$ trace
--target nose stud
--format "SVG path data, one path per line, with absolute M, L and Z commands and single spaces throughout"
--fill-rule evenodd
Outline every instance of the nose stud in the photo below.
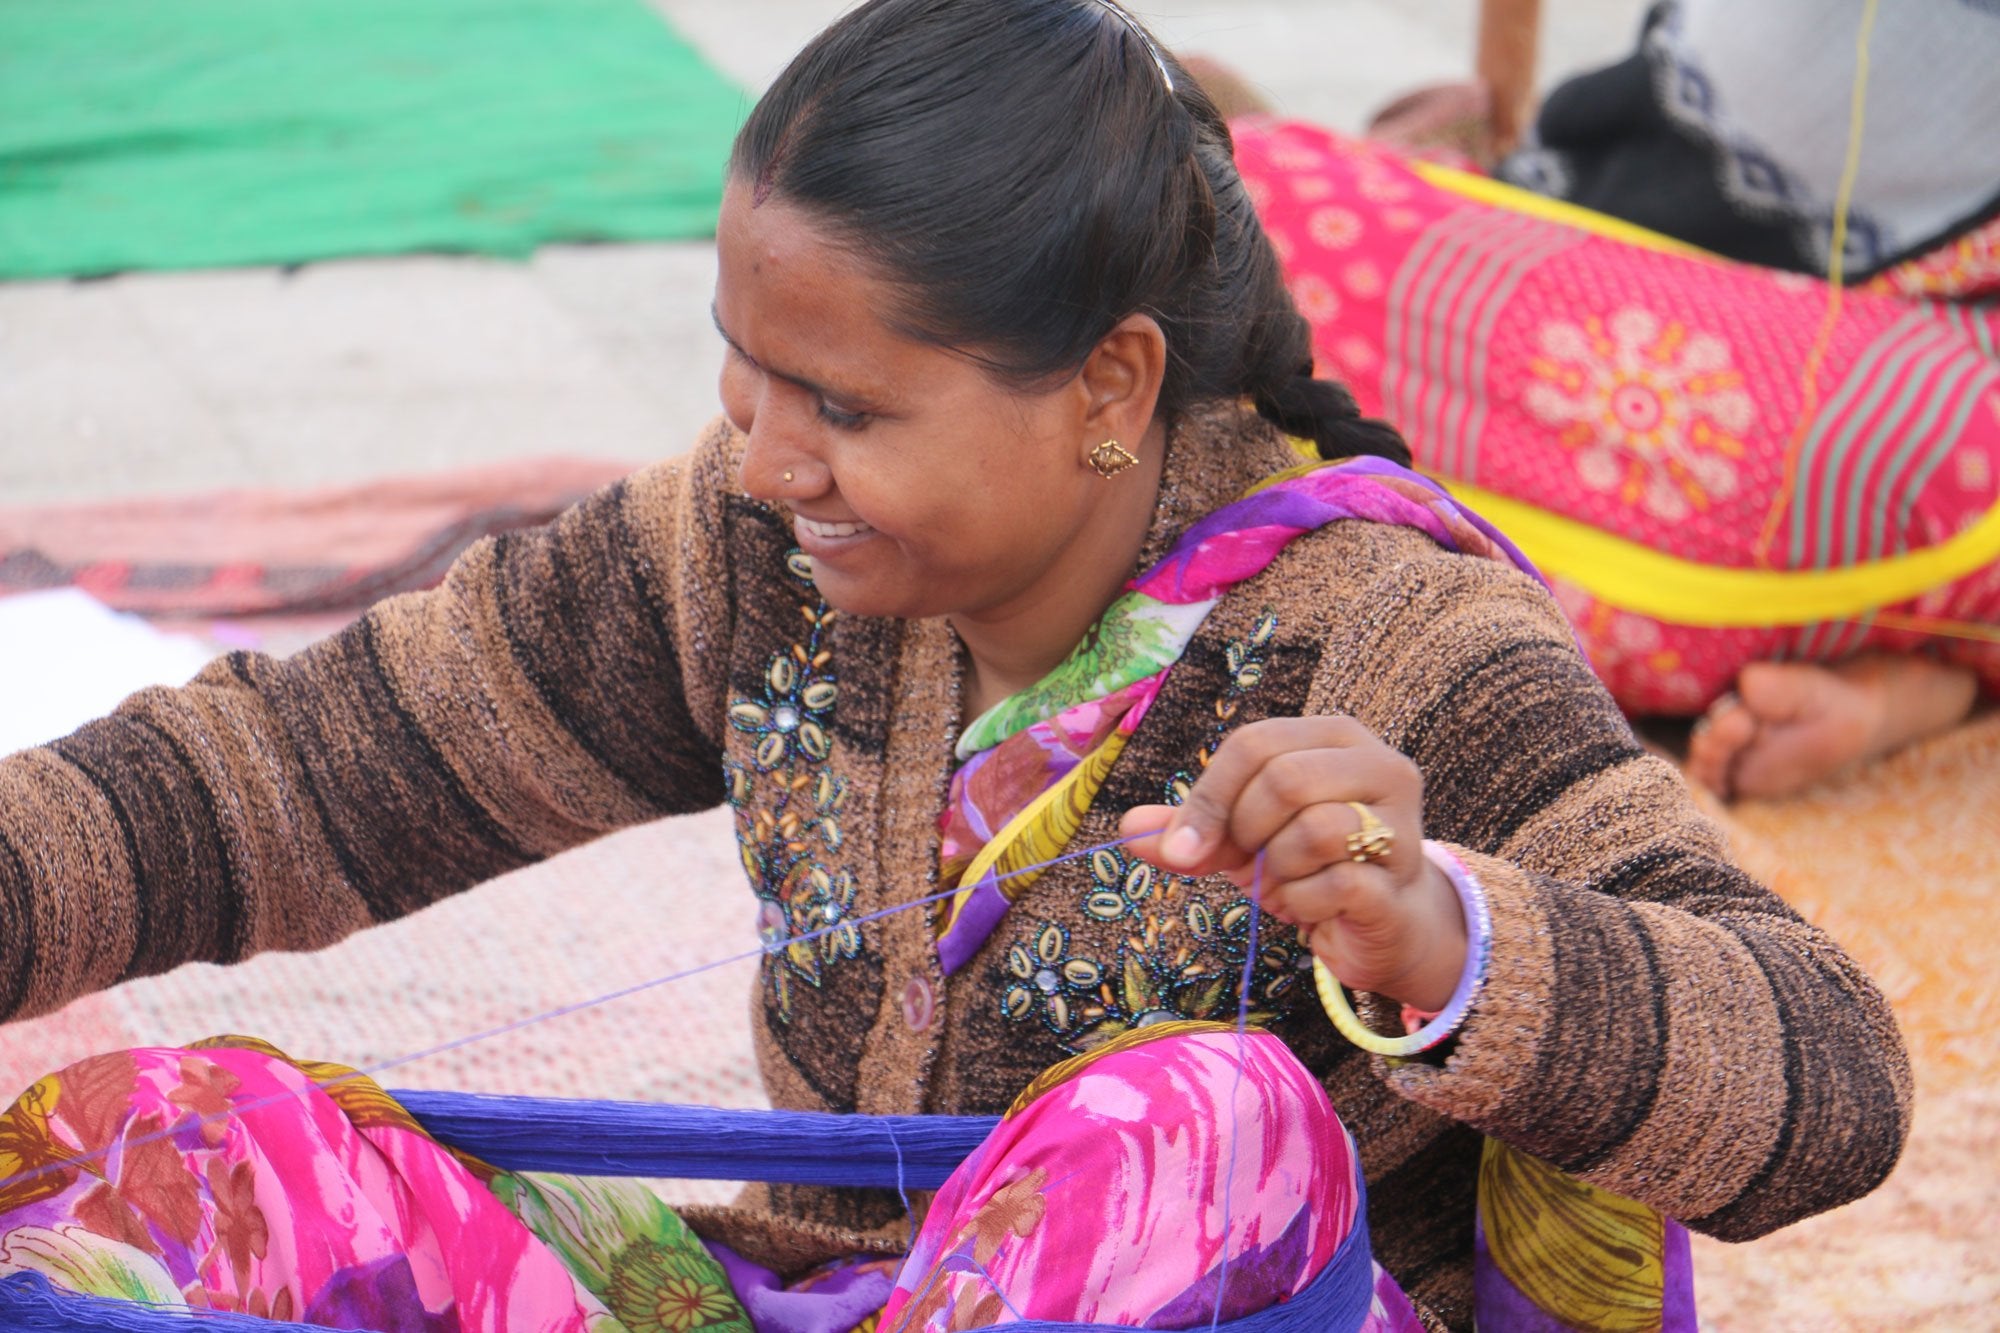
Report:
M 787 483 L 792 483 L 795 479 L 795 471 L 787 469 L 783 474 L 783 481 Z

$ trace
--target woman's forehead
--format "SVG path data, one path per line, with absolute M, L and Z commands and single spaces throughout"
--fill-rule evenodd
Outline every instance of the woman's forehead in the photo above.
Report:
M 874 288 L 888 289 L 851 251 L 832 242 L 827 233 L 806 211 L 776 198 L 753 206 L 746 191 L 732 189 L 725 197 L 718 225 L 718 304 L 727 307 L 747 302 L 756 313 L 777 317 L 786 311 L 853 317 L 857 303 L 871 310 L 878 296 Z
M 917 360 L 941 355 L 938 348 L 900 333 L 894 323 L 904 293 L 874 265 L 804 209 L 774 194 L 758 205 L 748 189 L 732 185 L 726 194 L 718 223 L 718 272 L 714 310 L 725 337 L 757 361 L 801 377 L 856 387 L 861 380 L 878 381 Z

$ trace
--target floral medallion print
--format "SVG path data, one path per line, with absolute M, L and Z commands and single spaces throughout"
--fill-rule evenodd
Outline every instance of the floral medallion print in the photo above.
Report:
M 809 558 L 793 550 L 786 563 L 805 595 L 800 614 L 808 632 L 769 661 L 756 696 L 736 699 L 729 708 L 730 726 L 752 738 L 749 762 L 725 764 L 728 801 L 734 811 L 741 861 L 760 903 L 758 931 L 771 953 L 762 971 L 780 1021 L 789 1022 L 798 984 L 819 988 L 826 967 L 859 954 L 861 934 L 852 921 L 856 890 L 853 874 L 828 862 L 842 848 L 841 814 L 846 798 L 846 785 L 825 766 L 834 748 L 829 728 L 839 691 L 825 637 L 838 615 L 816 595 Z
M 748 1320 L 729 1288 L 727 1274 L 680 1219 L 642 1181 L 519 1172 L 498 1177 L 491 1186 L 496 1196 L 561 1260 L 565 1269 L 612 1313 L 622 1331 L 711 1329 L 716 1333 L 748 1333 Z
M 1308 217 L 1307 231 L 1314 243 L 1326 249 L 1337 250 L 1352 248 L 1362 239 L 1363 225 L 1360 216 L 1351 209 L 1337 206 L 1329 206 L 1314 210 Z
M 1991 218 L 1848 289 L 1836 308 L 1825 280 L 1663 248 L 1580 214 L 1554 213 L 1427 162 L 1398 167 L 1387 149 L 1301 122 L 1250 117 L 1235 125 L 1235 157 L 1292 290 L 1322 282 L 1341 297 L 1308 313 L 1317 365 L 1348 384 L 1364 414 L 1394 421 L 1425 472 L 1564 522 L 1535 532 L 1598 533 L 1711 571 L 1770 567 L 1837 572 L 1944 546 L 1993 509 L 2000 438 L 2000 218 Z M 1845 625 L 1799 625 L 1796 608 L 1778 609 L 1757 629 L 1651 619 L 1660 643 L 1639 623 L 1663 603 L 1654 566 L 1608 562 L 1566 538 L 1546 549 L 1544 573 L 1589 579 L 1598 599 L 1637 618 L 1584 633 L 1618 703 L 1632 713 L 1695 710 L 1726 688 L 1745 665 L 1776 652 L 1825 662 L 1917 643 L 1878 615 Z M 1986 690 L 2000 689 L 2000 652 L 1934 626 L 1925 648 L 1978 670 Z M 1994 612 L 1967 568 L 1932 585 L 1950 591 L 1936 617 L 1983 627 Z M 1399 202 L 1380 199 L 1384 162 L 1409 193 Z M 1361 234 L 1346 245 L 1349 229 L 1328 207 L 1354 212 Z M 1380 294 L 1354 271 L 1364 261 L 1381 275 Z
M 689 1333 L 703 1329 L 748 1330 L 742 1309 L 722 1279 L 698 1273 L 693 1257 L 644 1239 L 626 1248 L 614 1259 L 605 1298 L 608 1308 L 629 1333 Z
M 1342 305 L 1340 296 L 1330 283 L 1315 275 L 1307 274 L 1299 277 L 1290 284 L 1290 290 L 1295 304 L 1301 314 L 1310 321 L 1331 322 L 1339 317 Z
M 1576 477 L 1591 491 L 1612 494 L 1662 520 L 1677 521 L 1735 494 L 1741 485 L 1737 463 L 1746 452 L 1743 436 L 1752 427 L 1753 403 L 1724 340 L 1638 307 L 1625 307 L 1606 319 L 1550 320 L 1539 328 L 1531 369 L 1536 378 L 1524 389 L 1522 403 L 1532 418 L 1553 429 L 1573 454 Z

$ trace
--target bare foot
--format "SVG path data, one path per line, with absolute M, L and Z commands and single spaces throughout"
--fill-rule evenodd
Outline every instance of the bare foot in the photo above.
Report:
M 1970 670 L 1906 654 L 1862 657 L 1830 667 L 1797 663 L 1756 663 L 1740 672 L 1736 691 L 1718 701 L 1696 727 L 1690 741 L 1687 771 L 1691 778 L 1726 798 L 1772 798 L 1792 794 L 1859 761 L 1883 755 L 1957 724 L 1969 715 L 1978 689 Z

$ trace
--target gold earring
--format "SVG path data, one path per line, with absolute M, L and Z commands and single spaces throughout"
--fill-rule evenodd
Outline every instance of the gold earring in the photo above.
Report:
M 1124 448 L 1115 440 L 1107 440 L 1095 448 L 1088 456 L 1089 465 L 1103 478 L 1109 479 L 1137 464 L 1139 459 Z

